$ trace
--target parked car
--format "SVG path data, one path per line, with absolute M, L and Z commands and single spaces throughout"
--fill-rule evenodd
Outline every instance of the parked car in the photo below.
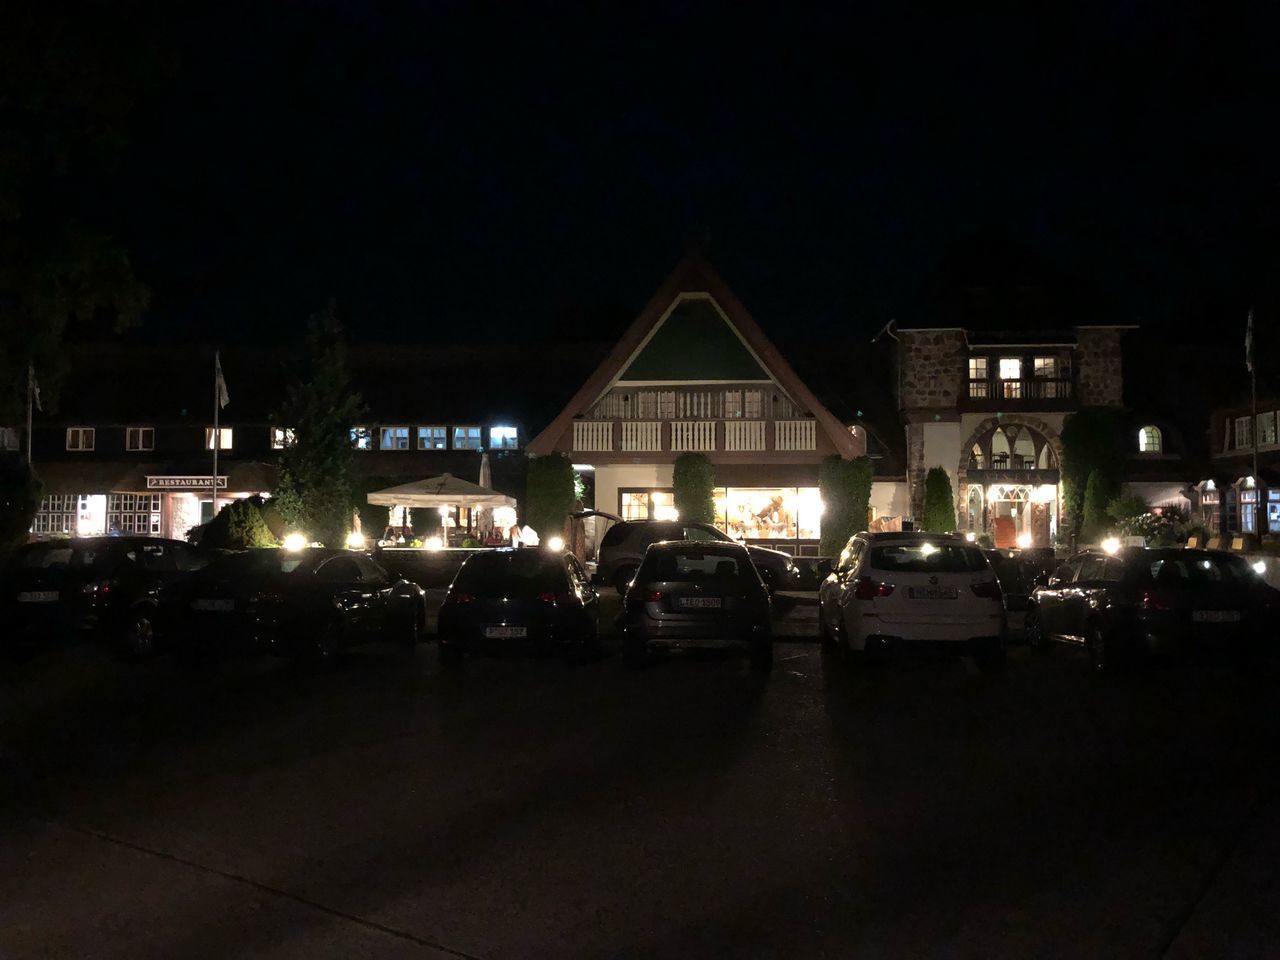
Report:
M 876 661 L 892 646 L 906 642 L 924 641 L 974 655 L 980 666 L 998 669 L 1004 662 L 1007 627 L 1001 587 L 987 558 L 980 549 L 956 535 L 909 532 L 861 533 L 851 538 L 841 555 L 836 568 L 819 590 L 819 629 L 824 641 L 850 656 Z
M 427 610 L 424 590 L 388 572 L 364 553 L 336 549 L 312 548 L 294 552 L 282 549 L 253 550 L 221 558 L 191 579 L 181 590 L 174 591 L 174 603 L 180 612 L 178 625 L 195 649 L 224 650 L 259 647 L 281 655 L 333 659 L 352 645 L 396 638 L 411 646 L 424 636 Z
M 773 662 L 769 593 L 747 547 L 731 542 L 685 540 L 655 543 L 648 548 L 638 571 L 625 594 L 621 621 L 624 651 L 629 660 L 642 663 L 650 654 L 677 648 L 738 649 L 748 654 L 754 668 L 768 670 Z
M 502 550 L 473 554 L 462 565 L 449 588 L 438 617 L 438 651 L 442 665 L 455 666 L 465 654 L 490 653 L 558 652 L 574 657 L 593 656 L 599 649 L 599 597 L 575 555 L 543 549 Z
M 1025 626 L 1029 645 L 1040 647 L 1052 639 L 1085 647 L 1096 670 L 1105 670 L 1133 656 L 1153 652 L 1185 652 L 1195 647 L 1243 650 L 1251 640 L 1266 640 L 1280 611 L 1280 592 L 1266 585 L 1241 556 L 1214 551 L 1172 548 L 1156 549 L 1129 548 L 1113 556 L 1091 551 L 1071 557 L 1040 583 L 1032 593 Z
M 709 523 L 672 521 L 636 520 L 616 523 L 603 536 L 599 550 L 597 574 L 602 582 L 613 585 L 620 594 L 625 594 L 628 586 L 643 560 L 650 545 L 657 542 L 682 540 L 715 543 L 738 543 Z M 791 556 L 785 552 L 754 546 L 746 546 L 752 561 L 770 591 L 791 588 L 799 579 L 799 572 Z
M 0 600 L 12 644 L 34 647 L 59 631 L 100 630 L 122 655 L 137 657 L 149 655 L 168 639 L 160 610 L 162 591 L 175 580 L 202 567 L 207 561 L 206 555 L 184 542 L 148 537 L 116 536 L 56 540 L 24 545 L 10 560 L 3 576 Z
M 1057 564 L 1051 551 L 996 549 L 984 549 L 983 553 L 987 558 L 1000 585 L 1007 619 L 1008 635 L 1011 640 L 1024 637 L 1024 620 L 1030 594 L 1038 580 L 1049 572 Z

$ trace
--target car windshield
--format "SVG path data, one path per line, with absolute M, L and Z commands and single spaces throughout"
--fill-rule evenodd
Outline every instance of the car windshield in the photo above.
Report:
M 754 573 L 747 558 L 718 551 L 689 549 L 685 550 L 666 550 L 650 554 L 646 559 L 638 579 L 648 582 L 682 583 L 700 581 L 721 582 L 743 587 L 753 581 Z
M 1148 568 L 1149 575 L 1156 585 L 1180 588 L 1202 588 L 1218 584 L 1246 582 L 1256 578 L 1244 558 L 1203 553 L 1183 553 L 1178 555 L 1161 557 L 1150 561 Z
M 923 541 L 918 543 L 904 543 L 873 546 L 870 553 L 870 567 L 879 571 L 910 573 L 966 573 L 979 572 L 988 568 L 988 562 L 978 548 L 964 545 Z
M 454 581 L 454 589 L 480 597 L 497 596 L 535 596 L 540 593 L 561 591 L 567 588 L 566 576 L 559 560 L 543 552 L 535 550 L 474 555 L 464 563 Z

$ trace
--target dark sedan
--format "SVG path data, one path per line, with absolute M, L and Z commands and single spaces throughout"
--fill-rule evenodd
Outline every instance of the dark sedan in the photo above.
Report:
M 300 551 L 254 550 L 220 559 L 191 579 L 182 591 L 175 591 L 174 603 L 180 609 L 181 626 L 192 651 L 219 652 L 261 648 L 283 655 L 331 659 L 356 644 L 388 639 L 402 640 L 408 646 L 422 638 L 426 622 L 425 592 L 419 587 L 391 574 L 366 555 L 350 551 L 314 548 Z
M 207 563 L 204 554 L 184 542 L 149 537 L 117 536 L 55 540 L 27 545 L 11 557 L 3 573 L 0 599 L 9 645 L 32 647 L 61 632 L 100 629 L 123 656 L 142 657 L 152 653 L 168 638 L 160 608 L 163 592 L 179 579 Z
M 503 550 L 474 554 L 463 563 L 449 589 L 438 617 L 438 651 L 442 665 L 456 665 L 465 654 L 553 651 L 579 657 L 594 655 L 599 645 L 598 596 L 579 561 L 571 554 L 537 549 Z
M 1061 564 L 1033 590 L 1026 616 L 1027 642 L 1036 647 L 1052 639 L 1085 646 L 1096 669 L 1103 670 L 1135 654 L 1229 648 L 1240 653 L 1250 652 L 1250 643 L 1266 639 L 1280 610 L 1280 593 L 1264 583 L 1242 557 L 1220 552 L 1171 548 L 1165 549 L 1127 549 L 1114 556 L 1094 552 L 1078 555 Z
M 644 662 L 652 653 L 679 648 L 736 649 L 748 653 L 755 668 L 770 669 L 773 657 L 769 592 L 745 547 L 733 543 L 680 541 L 658 543 L 649 547 L 634 579 L 626 593 L 622 620 L 624 651 L 632 662 Z

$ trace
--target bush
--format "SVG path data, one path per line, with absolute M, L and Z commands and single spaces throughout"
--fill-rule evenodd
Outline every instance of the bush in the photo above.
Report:
M 1091 474 L 1097 470 L 1109 490 L 1116 490 L 1123 471 L 1124 449 L 1120 442 L 1121 425 L 1115 410 L 1087 409 L 1074 413 L 1065 421 L 1061 434 L 1063 453 L 1061 472 L 1063 488 L 1063 525 L 1070 531 L 1078 531 L 1084 537 L 1084 505 L 1087 498 L 1087 485 Z
M 0 453 L 0 557 L 26 543 L 33 521 L 41 503 L 42 486 L 22 457 L 11 453 Z
M 920 529 L 930 532 L 941 533 L 950 532 L 956 529 L 955 503 L 950 478 L 944 468 L 934 467 L 928 471 L 926 478 L 923 518 Z
M 263 518 L 261 498 L 252 497 L 233 501 L 222 508 L 211 521 L 193 530 L 197 535 L 199 544 L 206 549 L 242 550 L 277 546 L 277 542 Z
M 524 504 L 524 522 L 537 532 L 542 543 L 552 536 L 563 536 L 565 522 L 575 503 L 574 474 L 571 461 L 562 453 L 529 458 L 526 479 L 526 494 Z
M 994 539 L 992 535 L 985 532 L 978 535 L 976 541 L 977 545 L 984 549 L 994 549 Z
M 1104 538 L 1113 524 L 1107 512 L 1108 505 L 1114 497 L 1115 492 L 1111 480 L 1097 469 L 1089 474 L 1084 498 L 1083 519 L 1080 532 L 1081 539 L 1087 543 L 1097 542 Z
M 676 459 L 673 473 L 674 505 L 681 519 L 692 522 L 715 523 L 714 493 L 715 481 L 714 467 L 706 454 L 685 452 Z
M 838 556 L 851 536 L 866 530 L 873 472 L 870 460 L 865 456 L 852 460 L 846 460 L 836 455 L 825 457 L 819 468 L 819 492 L 824 508 L 821 524 L 820 554 L 827 556 Z

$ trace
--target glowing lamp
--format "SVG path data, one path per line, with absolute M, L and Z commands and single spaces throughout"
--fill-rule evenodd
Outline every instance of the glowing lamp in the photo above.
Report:
M 1025 532 L 1017 536 L 1016 540 L 1016 544 L 1019 549 L 1029 549 L 1032 545 L 1032 537 L 1030 533 L 1025 533 Z
M 965 534 L 965 538 L 967 542 L 973 543 L 977 541 L 977 536 L 975 532 L 971 531 Z
M 937 552 L 937 548 L 931 543 L 927 542 L 922 545 L 921 550 L 922 554 L 927 557 Z
M 355 550 L 363 550 L 366 544 L 365 537 L 358 531 L 353 530 L 346 535 L 345 544 L 348 549 Z
M 308 543 L 306 536 L 298 532 L 294 532 L 286 535 L 283 541 L 283 546 L 285 550 L 292 552 L 297 552 L 301 551 L 307 547 Z
M 1119 551 L 1121 544 L 1118 538 L 1114 537 L 1106 537 L 1101 543 L 1102 550 L 1109 555 L 1114 555 Z
M 552 536 L 547 541 L 546 545 L 547 549 L 553 552 L 558 553 L 563 551 L 565 544 L 563 538 L 559 536 Z
M 1257 560 L 1251 564 L 1253 570 L 1257 575 L 1261 576 L 1265 574 L 1267 567 L 1265 560 Z
M 437 536 L 426 538 L 424 545 L 425 549 L 433 551 L 438 551 L 443 549 L 443 539 Z

